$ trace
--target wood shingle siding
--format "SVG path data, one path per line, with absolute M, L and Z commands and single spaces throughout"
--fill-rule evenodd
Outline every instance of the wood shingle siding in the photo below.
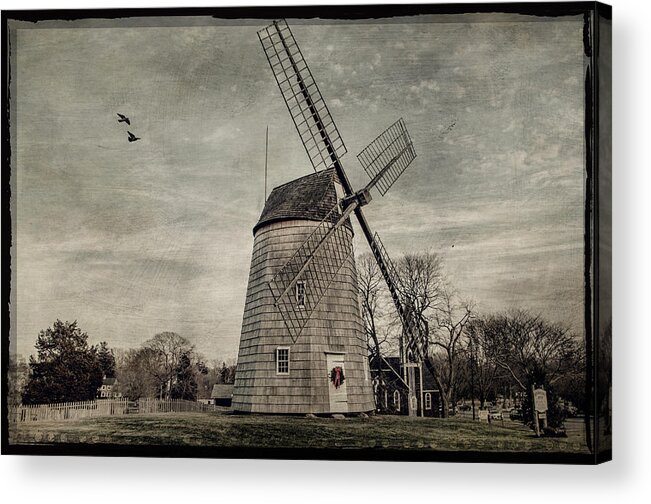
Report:
M 367 349 L 357 290 L 357 278 L 354 256 L 350 256 L 339 271 L 298 338 L 294 343 L 274 302 L 268 283 L 279 269 L 288 261 L 337 201 L 335 189 L 336 177 L 333 170 L 325 170 L 286 184 L 272 191 L 259 222 L 254 229 L 254 243 L 243 319 L 237 370 L 233 395 L 233 409 L 240 412 L 297 414 L 316 413 L 331 413 L 330 396 L 330 371 L 327 367 L 327 355 L 334 353 L 343 356 L 347 401 L 346 411 L 350 413 L 367 412 L 374 409 L 372 386 L 368 369 Z M 289 347 L 289 374 L 276 374 L 276 350 L 280 347 Z M 353 239 L 352 226 L 348 223 L 345 229 L 349 240 Z

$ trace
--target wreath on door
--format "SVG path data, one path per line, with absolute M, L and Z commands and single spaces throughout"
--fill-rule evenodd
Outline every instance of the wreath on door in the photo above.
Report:
M 341 366 L 336 366 L 331 370 L 330 375 L 330 380 L 337 390 L 343 383 L 345 379 L 343 369 Z

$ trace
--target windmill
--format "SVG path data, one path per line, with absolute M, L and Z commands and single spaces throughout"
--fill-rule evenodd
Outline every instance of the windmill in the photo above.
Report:
M 371 179 L 365 187 L 354 191 L 340 160 L 346 152 L 345 145 L 288 24 L 282 19 L 259 31 L 258 35 L 269 64 L 315 173 L 275 188 L 269 196 L 260 219 L 254 228 L 254 243 L 233 399 L 233 409 L 241 411 L 276 413 L 353 413 L 373 410 L 373 403 L 363 325 L 359 310 L 350 218 L 354 214 L 383 275 L 403 326 L 409 359 L 414 364 L 422 362 L 423 348 L 417 325 L 400 297 L 396 271 L 378 235 L 372 232 L 362 210 L 372 199 L 371 190 L 376 189 L 384 196 L 417 155 L 403 120 L 399 118 L 356 156 Z

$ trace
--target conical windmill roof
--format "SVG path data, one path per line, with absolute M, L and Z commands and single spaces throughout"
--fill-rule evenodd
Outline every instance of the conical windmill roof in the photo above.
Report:
M 334 168 L 330 168 L 322 171 L 307 175 L 284 184 L 273 189 L 268 198 L 259 220 L 253 229 L 254 234 L 260 227 L 273 222 L 284 220 L 308 220 L 321 222 L 338 201 L 335 185 L 336 175 Z M 333 213 L 331 221 L 336 222 L 338 215 Z

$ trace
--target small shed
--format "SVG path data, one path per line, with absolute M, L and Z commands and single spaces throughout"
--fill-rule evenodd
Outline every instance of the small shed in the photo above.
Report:
M 216 406 L 224 406 L 229 407 L 231 406 L 234 384 L 215 384 L 211 394 L 211 398 Z

